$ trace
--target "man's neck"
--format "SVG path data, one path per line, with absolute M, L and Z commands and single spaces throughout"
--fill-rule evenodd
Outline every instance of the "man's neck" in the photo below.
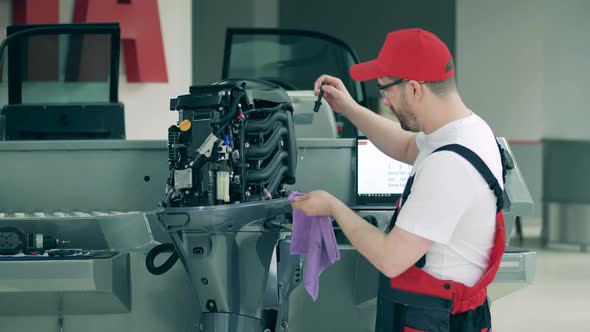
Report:
M 449 123 L 466 117 L 472 114 L 472 113 L 463 102 L 457 93 L 453 93 L 444 97 L 438 97 L 432 101 L 432 105 L 428 109 L 429 114 L 425 115 L 421 128 L 425 134 L 429 134 Z

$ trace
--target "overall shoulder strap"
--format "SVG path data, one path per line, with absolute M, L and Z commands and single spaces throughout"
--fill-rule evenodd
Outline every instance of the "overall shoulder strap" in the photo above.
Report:
M 450 144 L 439 147 L 434 151 L 432 153 L 443 151 L 449 151 L 454 152 L 466 159 L 469 163 L 473 165 L 478 172 L 482 175 L 489 187 L 494 193 L 497 199 L 496 204 L 497 212 L 501 211 L 504 205 L 504 193 L 495 177 L 489 168 L 485 163 L 476 153 L 464 146 L 457 144 Z M 414 178 L 412 175 L 408 180 L 403 193 L 401 206 L 405 203 L 410 193 Z M 400 209 L 398 208 L 394 213 L 386 232 L 389 232 L 395 225 Z M 426 255 L 423 255 L 414 266 L 421 268 L 425 266 L 426 260 Z M 502 160 L 503 174 L 503 182 L 505 182 L 505 174 L 504 157 L 501 148 L 498 143 Z
M 465 146 L 457 144 L 449 144 L 437 148 L 433 153 L 444 151 L 451 151 L 456 153 L 461 156 L 474 166 L 475 169 L 482 175 L 489 187 L 494 193 L 497 199 L 496 207 L 498 212 L 503 208 L 504 202 L 503 191 L 494 175 L 486 164 L 477 154 Z M 504 176 L 504 163 L 502 163 L 503 171 Z

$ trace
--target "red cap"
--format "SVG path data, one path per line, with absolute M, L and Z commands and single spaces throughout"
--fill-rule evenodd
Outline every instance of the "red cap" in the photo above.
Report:
M 365 81 L 387 76 L 420 81 L 432 82 L 445 80 L 455 73 L 455 69 L 446 70 L 452 56 L 448 48 L 441 40 L 432 33 L 421 29 L 404 29 L 395 31 L 389 33 L 376 59 L 351 66 L 350 74 L 353 79 L 359 81 Z

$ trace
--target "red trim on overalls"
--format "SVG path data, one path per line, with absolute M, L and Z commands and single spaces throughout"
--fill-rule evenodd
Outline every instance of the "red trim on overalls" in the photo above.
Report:
M 471 287 L 469 287 L 462 283 L 450 280 L 442 280 L 433 276 L 414 265 L 400 275 L 391 279 L 391 287 L 395 289 L 449 299 L 453 301 L 452 314 L 462 313 L 477 308 L 483 304 L 487 295 L 487 286 L 492 283 L 499 268 L 501 260 L 505 251 L 506 243 L 506 235 L 504 218 L 502 210 L 496 214 L 496 222 L 494 242 L 494 246 L 491 253 L 488 267 L 479 281 Z M 400 207 L 400 198 L 397 202 L 398 210 Z

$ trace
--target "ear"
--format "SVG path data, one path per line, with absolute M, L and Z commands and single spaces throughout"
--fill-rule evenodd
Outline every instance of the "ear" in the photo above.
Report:
M 425 95 L 425 85 L 422 83 L 414 80 L 410 80 L 406 85 L 408 90 L 407 92 L 409 96 L 412 96 L 412 98 L 419 101 L 423 99 Z

